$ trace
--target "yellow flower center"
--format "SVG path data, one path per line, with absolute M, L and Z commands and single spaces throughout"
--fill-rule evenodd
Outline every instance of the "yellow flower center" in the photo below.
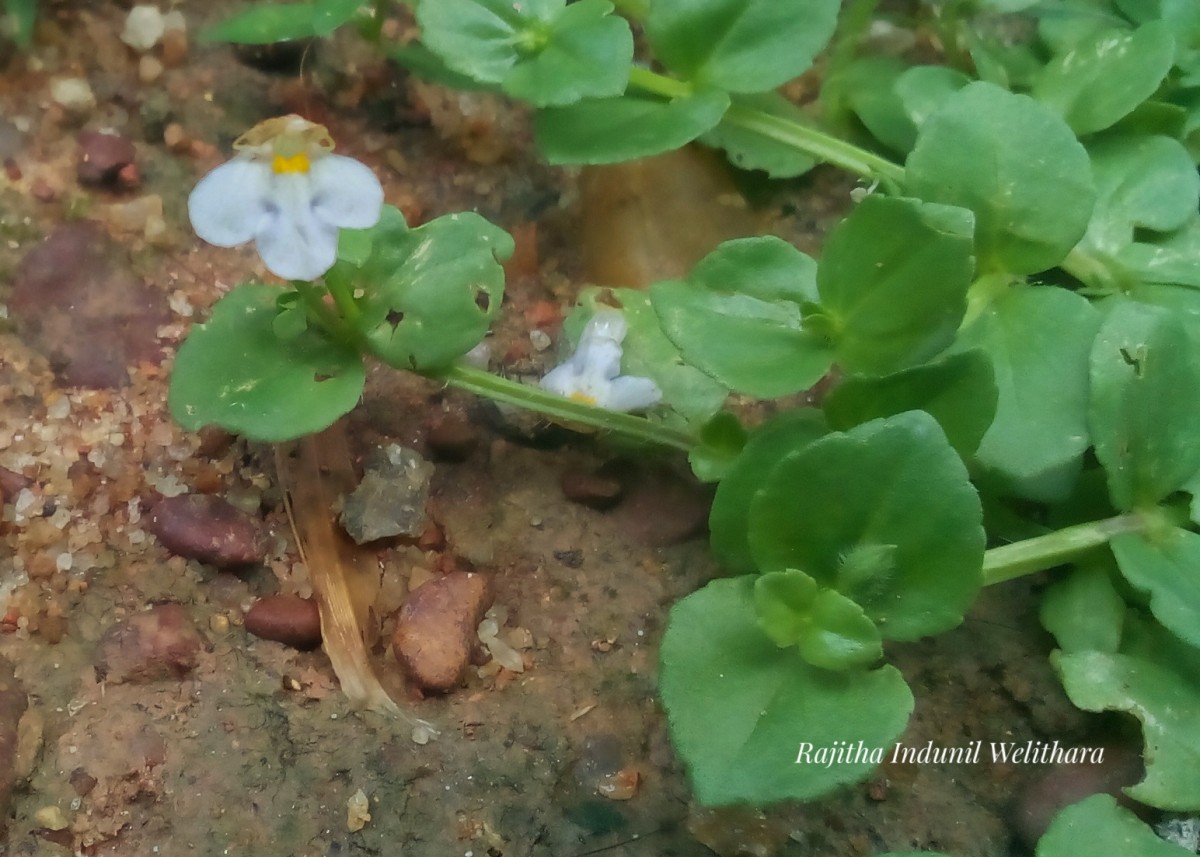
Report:
M 569 397 L 569 400 L 591 406 L 596 406 L 597 402 L 597 398 L 584 393 L 576 391 L 571 393 Z
M 300 173 L 308 173 L 310 168 L 310 159 L 306 153 L 301 152 L 289 157 L 278 154 L 275 155 L 272 162 L 272 169 L 277 174 Z

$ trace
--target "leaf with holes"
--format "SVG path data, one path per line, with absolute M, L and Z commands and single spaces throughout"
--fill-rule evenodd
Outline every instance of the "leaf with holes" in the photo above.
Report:
M 500 262 L 512 255 L 514 244 L 510 235 L 478 215 L 470 212 L 443 216 L 412 230 L 402 229 L 396 222 L 382 223 L 373 240 L 370 256 L 359 269 L 355 281 L 363 293 L 357 325 L 373 353 L 396 368 L 423 370 L 443 368 L 479 343 L 500 309 L 505 277 Z
M 167 403 L 173 416 L 185 429 L 194 431 L 211 424 L 255 440 L 276 442 L 300 437 L 324 429 L 357 404 L 366 378 L 361 357 L 352 347 L 332 342 L 317 330 L 290 331 L 286 340 L 276 334 L 275 323 L 281 289 L 264 285 L 241 285 L 218 301 L 208 322 L 194 326 L 176 356 Z

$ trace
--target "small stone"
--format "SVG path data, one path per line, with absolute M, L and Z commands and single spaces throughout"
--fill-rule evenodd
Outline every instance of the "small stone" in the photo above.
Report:
M 315 600 L 289 594 L 279 594 L 260 598 L 245 615 L 245 630 L 258 637 L 282 643 L 297 649 L 308 650 L 320 645 L 322 638 L 319 608 Z
M 358 789 L 347 801 L 347 829 L 351 832 L 361 831 L 371 819 L 369 800 L 362 789 Z
M 88 773 L 86 769 L 80 767 L 73 769 L 69 777 L 69 783 L 79 797 L 86 797 L 95 788 L 98 783 L 97 778 Z
M 197 456 L 204 459 L 210 459 L 222 457 L 230 447 L 235 439 L 232 434 L 216 426 L 207 426 L 199 430 L 199 446 L 196 452 Z
M 265 557 L 265 542 L 259 522 L 218 496 L 200 494 L 183 494 L 173 497 L 165 497 L 154 504 L 150 512 L 147 527 L 169 551 L 178 555 L 221 567 L 260 563 Z
M 38 177 L 32 181 L 30 188 L 30 192 L 34 199 L 40 202 L 47 203 L 55 201 L 58 197 L 57 192 L 44 178 Z
M 612 513 L 615 522 L 627 537 L 645 546 L 660 547 L 675 544 L 696 536 L 706 528 L 711 503 L 711 490 L 691 477 L 685 477 L 668 468 L 660 466 L 643 468 L 631 472 L 622 502 Z
M 83 184 L 94 185 L 116 185 L 120 170 L 135 163 L 136 150 L 132 141 L 122 135 L 89 131 L 78 135 L 79 157 L 76 171 L 78 180 Z
M 623 801 L 632 799 L 636 794 L 640 780 L 640 774 L 636 768 L 626 767 L 613 773 L 604 775 L 597 784 L 597 792 L 603 796 L 611 800 Z
M 476 631 L 493 599 L 490 580 L 486 575 L 468 572 L 454 572 L 430 580 L 414 590 L 401 609 L 392 642 L 397 659 L 414 682 L 424 689 L 434 691 L 448 691 L 458 684 L 466 670 L 477 641 Z
M 135 5 L 126 16 L 125 26 L 120 36 L 122 42 L 141 54 L 152 49 L 163 37 L 165 30 L 163 15 L 157 7 L 152 5 Z
M 138 68 L 138 74 L 139 80 L 142 84 L 147 85 L 153 84 L 160 78 L 164 70 L 163 62 L 151 55 L 147 54 L 140 57 Z
M 88 81 L 82 78 L 59 78 L 51 82 L 51 99 L 69 114 L 77 116 L 85 115 L 97 106 L 97 101 Z
M 30 489 L 34 481 L 21 474 L 0 466 L 0 504 L 9 502 L 24 490 Z
M 395 536 L 419 537 L 426 528 L 429 483 L 435 468 L 414 450 L 394 444 L 373 451 L 366 463 L 364 476 L 356 489 L 346 496 L 340 518 L 341 525 L 356 543 L 362 544 L 379 539 Z
M 184 129 L 180 123 L 176 122 L 171 122 L 165 126 L 163 133 L 163 141 L 166 146 L 173 151 L 179 153 L 186 151 L 190 141 Z
M 128 366 L 144 363 L 158 365 L 164 356 L 156 331 L 170 319 L 161 290 L 151 289 L 130 270 L 128 251 L 110 239 L 96 223 L 84 221 L 63 225 L 25 255 L 17 267 L 8 306 L 25 342 L 45 355 L 63 385 L 96 388 L 117 388 L 129 384 Z
M 477 447 L 480 439 L 479 431 L 461 410 L 455 409 L 437 412 L 429 421 L 426 432 L 426 442 L 431 453 L 438 459 L 453 462 L 465 461 Z
M 163 218 L 163 200 L 158 194 L 148 194 L 143 196 L 106 206 L 102 212 L 105 222 L 118 232 L 145 235 L 151 222 L 161 222 Z
M 572 468 L 563 472 L 560 477 L 560 486 L 564 496 L 573 502 L 598 510 L 612 509 L 620 500 L 623 492 L 623 487 L 619 479 L 576 468 Z
M 195 668 L 203 642 L 197 630 L 180 605 L 171 603 L 159 605 L 112 626 L 104 632 L 97 644 L 94 663 L 97 680 L 112 683 L 144 683 L 165 679 L 181 679 Z
M 63 830 L 68 826 L 69 822 L 60 808 L 56 805 L 48 805 L 38 809 L 34 814 L 34 820 L 39 826 L 48 830 L 55 831 Z
M 168 68 L 176 68 L 186 63 L 189 51 L 188 38 L 185 29 L 170 28 L 165 32 L 162 42 L 162 56 L 163 64 Z

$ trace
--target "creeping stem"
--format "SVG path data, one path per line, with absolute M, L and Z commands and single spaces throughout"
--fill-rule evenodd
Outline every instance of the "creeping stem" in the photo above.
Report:
M 462 364 L 457 364 L 449 368 L 429 375 L 434 379 L 442 381 L 448 385 L 506 404 L 537 412 L 556 420 L 572 423 L 618 434 L 628 438 L 690 452 L 697 442 L 696 438 L 687 432 L 654 423 L 644 418 L 628 414 L 612 412 L 574 401 L 542 389 L 514 381 Z
M 832 164 L 871 181 L 879 180 L 897 186 L 903 183 L 904 171 L 900 165 L 816 129 L 764 111 L 735 103 L 729 107 L 722 121 L 803 151 L 820 161 Z M 692 84 L 662 75 L 640 67 L 633 67 L 630 73 L 630 86 L 644 92 L 668 98 L 686 97 L 694 91 Z
M 1165 509 L 1149 513 L 1128 513 L 1097 521 L 1081 524 L 986 551 L 983 565 L 984 585 L 991 585 L 1064 564 L 1093 549 L 1102 546 L 1115 536 L 1130 533 L 1141 533 L 1163 526 Z
M 302 280 L 292 280 L 291 285 L 299 294 L 308 312 L 309 318 L 315 321 L 331 335 L 337 338 L 345 337 L 345 323 L 341 316 L 325 302 L 322 290 L 310 282 Z

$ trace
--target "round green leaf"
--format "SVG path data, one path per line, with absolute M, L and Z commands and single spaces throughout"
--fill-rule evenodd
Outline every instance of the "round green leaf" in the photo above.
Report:
M 975 244 L 981 270 L 1026 274 L 1048 269 L 1059 263 L 1083 236 L 1091 213 L 1095 195 L 1087 153 L 1061 118 L 1027 96 L 1014 95 L 992 84 L 977 81 L 950 95 L 921 129 L 906 166 L 906 191 L 923 199 L 968 208 L 976 214 Z
M 996 414 L 997 390 L 990 358 L 979 349 L 943 356 L 938 361 L 879 378 L 853 376 L 846 378 L 825 397 L 823 407 L 832 429 L 845 430 L 870 420 L 914 410 L 924 410 L 936 419 L 953 447 L 964 457 L 974 454 Z
M 725 150 L 730 163 L 743 170 L 761 170 L 774 178 L 792 178 L 808 172 L 816 162 L 812 157 L 795 147 L 732 124 L 723 119 L 717 126 L 700 138 L 701 143 Z M 804 125 L 812 124 L 807 113 L 776 92 L 732 96 L 732 105 L 748 108 Z
M 659 282 L 651 288 L 651 300 L 664 332 L 678 347 L 685 360 L 732 389 L 761 398 L 773 398 L 810 388 L 827 372 L 832 361 L 831 351 L 820 338 L 802 329 L 800 304 L 813 296 L 816 262 L 777 237 L 762 237 L 727 241 L 697 264 L 686 282 Z
M 1169 27 L 1163 20 L 1146 24 L 1135 31 L 1103 30 L 1072 46 L 1046 66 L 1034 85 L 1032 95 L 1064 117 L 1072 129 L 1079 135 L 1091 134 L 1109 127 L 1131 112 L 1157 90 L 1172 66 L 1175 55 L 1174 41 Z
M 976 458 L 999 478 L 1005 491 L 1036 500 L 1060 500 L 1074 481 L 1084 451 L 1090 444 L 1087 426 L 1089 353 L 1101 317 L 1086 299 L 1065 289 L 1022 286 L 1008 289 L 960 334 L 955 349 L 982 348 L 992 360 L 998 395 L 995 419 L 981 441 Z
M 839 0 L 653 0 L 643 25 L 655 57 L 680 76 L 731 92 L 756 93 L 771 90 L 806 71 L 833 34 L 840 5 Z
M 820 412 L 809 407 L 783 411 L 753 431 L 731 469 L 720 482 L 711 506 L 709 522 L 711 547 L 715 555 L 730 572 L 747 573 L 757 570 L 748 541 L 749 513 L 751 500 L 772 471 L 788 454 L 803 448 L 829 431 Z
M 370 257 L 360 270 L 358 280 L 364 293 L 358 325 L 375 354 L 396 368 L 425 370 L 444 367 L 477 345 L 499 311 L 505 278 L 500 262 L 513 252 L 512 237 L 477 214 L 468 212 L 440 217 L 413 230 L 384 226 L 385 231 L 375 236 Z
M 1060 648 L 1066 652 L 1087 651 L 1115 652 L 1120 642 L 1126 605 L 1110 579 L 1109 570 L 1110 563 L 1076 567 L 1049 587 L 1043 596 L 1040 607 L 1040 618 L 1043 626 L 1053 634 Z
M 628 96 L 591 99 L 567 106 L 541 109 L 535 116 L 534 129 L 539 148 L 551 164 L 607 164 L 640 158 L 679 148 L 715 127 L 728 108 L 730 102 L 728 93 L 712 88 L 669 101 L 648 97 Z
M 1123 511 L 1152 506 L 1179 488 L 1200 469 L 1200 445 L 1196 441 L 1196 429 L 1200 422 L 1200 398 L 1192 393 L 1200 389 L 1200 360 L 1183 325 L 1168 310 L 1124 299 L 1112 306 L 1097 335 L 1091 352 L 1089 425 L 1097 455 L 1108 476 L 1110 496 L 1115 507 Z
M 714 482 L 720 480 L 728 473 L 745 445 L 748 435 L 740 420 L 728 411 L 719 411 L 700 428 L 698 443 L 688 454 L 688 461 L 697 478 L 705 482 Z
M 865 668 L 878 661 L 883 655 L 879 631 L 858 605 L 831 589 L 818 587 L 812 578 L 797 569 L 781 572 L 772 572 L 758 577 L 754 586 L 754 599 L 760 626 L 780 648 L 796 645 L 802 658 L 813 666 L 833 670 Z
M 1163 809 L 1194 812 L 1200 805 L 1200 745 L 1195 740 L 1200 731 L 1200 689 L 1169 665 L 1142 657 L 1097 652 L 1055 653 L 1052 661 L 1072 702 L 1086 711 L 1114 710 L 1127 712 L 1142 721 L 1146 775 L 1142 782 L 1125 790 L 1135 800 Z
M 203 30 L 199 36 L 201 42 L 222 42 L 238 44 L 264 44 L 310 38 L 318 35 L 316 24 L 317 4 L 312 2 L 301 2 L 254 6 L 235 16 Z
M 845 433 L 830 434 L 789 455 L 772 470 L 751 503 L 748 539 L 756 565 L 763 571 L 801 568 L 821 585 L 832 588 L 861 605 L 886 639 L 910 640 L 956 627 L 981 586 L 984 539 L 981 504 L 962 462 L 932 417 L 916 411 L 862 425 Z
M 884 374 L 921 363 L 945 349 L 952 342 L 963 317 L 973 268 L 971 213 L 963 209 L 907 199 L 872 195 L 863 200 L 827 239 L 817 275 L 822 311 L 832 322 L 837 362 L 850 371 L 871 374 Z
M 1062 810 L 1053 820 L 1037 846 L 1036 857 L 1077 857 L 1082 854 L 1110 854 L 1125 857 L 1184 857 L 1194 852 L 1163 840 L 1131 811 L 1118 805 L 1113 797 L 1107 794 L 1096 794 Z
M 193 326 L 184 344 L 180 347 L 171 376 L 168 404 L 173 417 L 186 429 L 194 431 L 211 424 L 255 440 L 276 442 L 296 438 L 325 429 L 357 404 L 366 378 L 360 355 L 351 347 L 333 342 L 314 329 L 294 332 L 285 340 L 276 335 L 274 325 L 280 288 L 263 285 L 244 285 L 236 288 L 217 302 L 208 322 Z
M 661 668 L 660 688 L 673 740 L 690 773 L 697 800 L 706 805 L 745 803 L 756 805 L 787 799 L 812 799 L 846 783 L 862 780 L 876 765 L 868 759 L 831 765 L 796 760 L 805 749 L 836 747 L 838 741 L 876 751 L 880 760 L 903 729 L 913 706 L 912 695 L 899 672 L 889 665 L 874 671 L 831 672 L 808 665 L 791 651 L 781 650 L 757 626 L 753 597 L 753 577 L 717 580 L 673 606 L 660 650 Z
M 1200 566 L 1200 534 L 1177 528 L 1173 528 L 1151 540 L 1139 534 L 1125 534 L 1113 538 L 1110 544 L 1122 574 L 1131 585 L 1150 596 L 1149 610 L 1162 625 L 1181 639 L 1195 646 L 1200 646 L 1200 577 L 1195 573 Z

